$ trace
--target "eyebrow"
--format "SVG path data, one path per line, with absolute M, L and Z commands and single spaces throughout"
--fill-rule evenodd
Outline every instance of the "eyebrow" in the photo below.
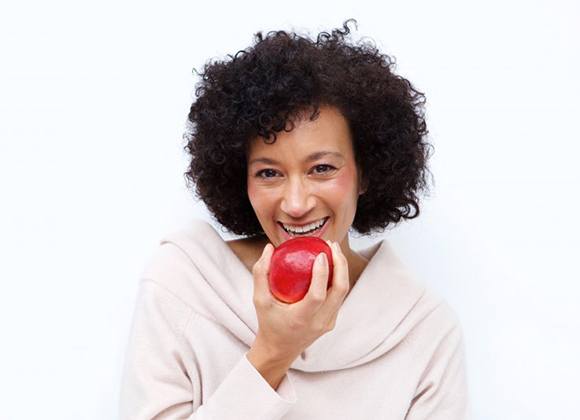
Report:
M 315 152 L 309 155 L 305 158 L 304 162 L 309 162 L 317 160 L 325 156 L 329 155 L 341 158 L 345 158 L 341 153 L 329 151 L 318 151 L 320 152 Z M 264 157 L 261 157 L 250 160 L 249 165 L 254 163 L 261 162 L 267 164 L 280 164 L 276 160 Z

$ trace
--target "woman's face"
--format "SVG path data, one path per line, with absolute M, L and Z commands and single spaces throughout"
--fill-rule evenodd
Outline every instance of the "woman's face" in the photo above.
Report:
M 264 231 L 273 245 L 278 246 L 291 237 L 283 229 L 280 223 L 295 225 L 304 225 L 319 221 L 324 218 L 329 218 L 321 230 L 321 238 L 339 242 L 344 249 L 348 249 L 348 231 L 354 220 L 359 192 L 359 174 L 355 162 L 351 136 L 347 121 L 335 107 L 321 107 L 319 117 L 313 121 L 303 119 L 296 121 L 293 131 L 277 133 L 277 140 L 272 144 L 266 144 L 260 136 L 249 143 L 248 156 L 247 190 L 250 202 Z M 318 231 L 312 234 L 318 236 Z

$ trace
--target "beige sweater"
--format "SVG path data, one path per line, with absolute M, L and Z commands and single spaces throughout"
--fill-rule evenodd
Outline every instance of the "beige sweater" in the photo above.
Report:
M 470 410 L 467 390 L 464 345 L 461 325 L 455 313 L 444 300 L 430 292 L 413 278 L 385 239 L 359 252 L 370 261 L 340 309 L 335 328 L 318 339 L 297 358 L 276 390 L 271 387 L 247 359 L 246 354 L 254 340 L 258 325 L 253 301 L 253 276 L 211 225 L 201 220 L 193 220 L 190 226 L 166 236 L 150 258 L 141 278 L 125 359 L 120 398 L 120 416 L 122 420 L 171 419 L 212 420 L 303 420 L 308 419 L 455 420 L 466 419 Z

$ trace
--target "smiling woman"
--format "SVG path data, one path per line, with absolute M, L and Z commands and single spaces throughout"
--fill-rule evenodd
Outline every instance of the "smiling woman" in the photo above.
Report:
M 127 356 L 121 398 L 121 419 L 162 419 L 185 418 L 192 420 L 311 419 L 460 420 L 466 418 L 467 398 L 463 337 L 459 320 L 447 303 L 416 281 L 385 239 L 357 252 L 348 243 L 351 228 L 365 235 L 419 215 L 419 193 L 427 190 L 429 147 L 423 111 L 424 97 L 408 80 L 394 73 L 394 61 L 369 43 L 350 44 L 348 20 L 341 29 L 320 33 L 315 40 L 289 31 L 257 32 L 254 45 L 224 60 L 205 64 L 189 114 L 185 149 L 191 158 L 185 176 L 217 222 L 242 238 L 226 242 L 210 224 L 197 220 L 182 230 L 167 235 L 143 274 Z M 300 302 L 278 302 L 269 288 L 268 277 L 273 250 L 291 238 L 315 235 L 328 242 L 332 257 L 332 278 L 326 257 L 313 266 L 308 292 Z
M 251 204 L 247 191 L 248 171 L 256 158 L 269 166 L 282 160 L 267 148 L 249 157 L 248 152 L 251 142 L 255 148 L 261 140 L 264 145 L 287 139 L 296 125 L 306 121 L 315 122 L 322 108 L 329 108 L 335 121 L 342 119 L 339 134 L 347 155 L 354 160 L 361 179 L 365 178 L 365 193 L 360 195 L 351 228 L 362 234 L 380 232 L 404 219 L 412 219 L 420 215 L 419 196 L 429 190 L 428 163 L 430 147 L 424 115 L 425 97 L 408 80 L 394 73 L 395 61 L 368 42 L 350 46 L 346 39 L 350 29 L 348 20 L 341 29 L 320 33 L 315 40 L 286 31 L 272 31 L 265 36 L 259 31 L 255 36 L 255 45 L 230 56 L 228 60 L 205 64 L 196 92 L 199 98 L 192 104 L 188 117 L 185 151 L 190 155 L 190 163 L 185 175 L 189 188 L 201 199 L 218 222 L 232 233 L 248 237 L 266 233 Z M 294 215 L 285 216 L 298 224 L 316 215 Z M 327 151 L 321 144 L 300 155 L 301 160 L 309 153 Z M 278 179 L 279 171 L 267 170 L 260 177 Z M 318 126 L 310 126 L 311 138 L 319 137 Z M 294 152 L 293 136 L 290 141 L 284 152 Z
M 282 132 L 275 143 L 266 143 L 258 136 L 249 142 L 248 155 L 247 190 L 249 199 L 257 218 L 269 241 L 276 247 L 292 237 L 310 229 L 309 235 L 338 242 L 347 258 L 349 267 L 358 269 L 350 275 L 351 289 L 366 264 L 366 260 L 350 248 L 348 232 L 353 222 L 356 212 L 358 197 L 364 190 L 356 164 L 350 131 L 347 121 L 336 107 L 322 106 L 314 119 L 304 117 L 296 122 L 292 131 Z M 254 243 L 261 249 L 265 246 L 265 242 Z

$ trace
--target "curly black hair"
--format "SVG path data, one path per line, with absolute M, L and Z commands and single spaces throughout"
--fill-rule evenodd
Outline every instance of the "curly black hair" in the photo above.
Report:
M 302 118 L 306 110 L 312 110 L 311 120 L 317 116 L 321 105 L 335 106 L 345 116 L 351 130 L 356 164 L 361 169 L 366 192 L 359 197 L 352 227 L 361 234 L 382 231 L 390 224 L 417 217 L 420 213 L 417 192 L 428 192 L 427 175 L 430 144 L 426 142 L 427 133 L 424 109 L 425 97 L 406 79 L 394 73 L 395 59 L 381 52 L 370 42 L 349 43 L 347 37 L 350 32 L 348 24 L 355 19 L 348 19 L 341 29 L 318 33 L 316 40 L 292 32 L 272 31 L 263 36 L 261 31 L 254 34 L 254 45 L 222 61 L 206 62 L 202 72 L 195 71 L 201 78 L 195 89 L 196 98 L 189 111 L 184 149 L 191 157 L 188 169 L 184 174 L 188 188 L 195 186 L 195 194 L 202 199 L 217 221 L 236 235 L 253 236 L 264 234 L 247 195 L 247 154 L 249 141 L 259 136 L 266 142 L 276 142 L 276 132 L 291 131 L 297 118 Z

